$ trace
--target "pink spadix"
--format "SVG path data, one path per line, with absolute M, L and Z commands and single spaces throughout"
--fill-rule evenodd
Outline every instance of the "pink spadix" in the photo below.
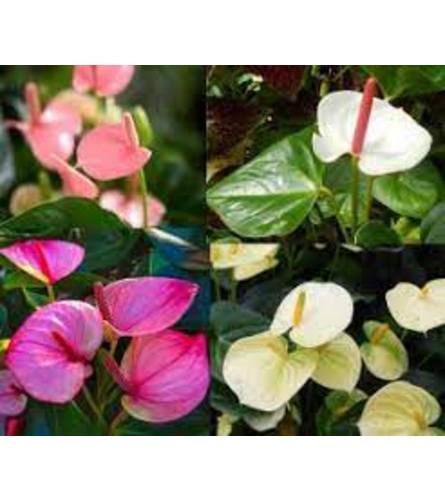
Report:
M 42 110 L 37 86 L 33 83 L 27 83 L 25 90 L 25 95 L 28 112 L 28 119 L 24 122 L 12 120 L 7 121 L 6 125 L 21 131 L 37 159 L 45 166 L 50 169 L 54 169 L 54 163 L 53 156 L 55 155 L 64 159 L 68 159 L 74 151 L 74 137 L 81 132 L 82 125 L 79 113 L 71 106 L 56 100 L 52 101 Z
M 99 203 L 102 208 L 113 212 L 126 222 L 131 226 L 137 228 L 142 228 L 144 224 L 144 208 L 143 199 L 141 195 L 137 193 L 133 193 L 127 195 L 118 190 L 109 190 L 102 193 L 99 199 Z M 148 201 L 147 214 L 148 226 L 153 227 L 158 226 L 162 220 L 166 210 L 164 205 L 157 199 L 150 195 Z
M 73 196 L 93 199 L 97 197 L 99 192 L 97 185 L 78 170 L 74 168 L 61 158 L 54 155 L 54 166 L 62 180 L 64 194 L 68 196 Z
M 7 370 L 0 370 L 0 417 L 9 417 L 16 416 L 23 412 L 26 406 L 27 398 L 11 371 Z
M 360 156 L 362 151 L 370 118 L 372 109 L 373 101 L 376 91 L 377 83 L 374 78 L 369 78 L 366 82 L 360 107 L 353 138 L 351 152 L 355 156 Z
M 92 374 L 91 362 L 103 340 L 103 322 L 97 309 L 81 301 L 60 301 L 40 308 L 29 317 L 14 335 L 8 348 L 6 356 L 6 364 L 26 393 L 41 401 L 55 403 L 65 403 L 73 400 L 82 387 L 86 378 Z
M 98 283 L 93 287 L 97 305 L 104 319 L 118 336 L 141 336 L 158 333 L 172 326 L 181 319 L 191 305 L 198 291 L 198 285 L 182 279 L 156 277 L 126 279 L 104 286 Z
M 76 244 L 68 242 L 56 240 L 29 240 L 27 241 L 19 242 L 7 247 L 0 249 L 0 255 L 2 255 L 12 262 L 17 267 L 46 284 L 53 284 L 72 273 L 81 263 L 85 254 L 84 248 Z
M 134 74 L 135 69 L 135 65 L 76 65 L 74 69 L 73 80 L 73 87 L 78 92 L 84 92 L 93 91 L 100 96 L 113 96 L 122 92 L 130 82 Z
M 106 367 L 116 382 L 123 390 L 122 405 L 127 412 L 135 418 L 149 422 L 160 423 L 175 420 L 188 414 L 202 402 L 208 390 L 210 376 L 206 337 L 203 333 L 191 336 L 175 330 L 167 330 L 154 335 L 134 338 L 124 355 L 120 368 L 111 356 L 106 357 L 104 362 Z
M 148 149 L 140 147 L 137 131 L 130 113 L 124 113 L 121 124 L 102 125 L 90 131 L 82 138 L 77 151 L 78 162 L 89 176 L 97 180 L 111 180 L 131 175 L 141 170 L 151 157 L 151 153 Z

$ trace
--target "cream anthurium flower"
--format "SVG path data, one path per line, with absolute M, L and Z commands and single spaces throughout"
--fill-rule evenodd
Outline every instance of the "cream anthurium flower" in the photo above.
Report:
M 360 377 L 362 363 L 361 360 L 360 350 L 354 340 L 349 335 L 342 333 L 333 340 L 326 344 L 317 348 L 319 354 L 319 358 L 316 369 L 311 378 L 317 383 L 329 389 L 340 390 L 350 392 L 355 388 Z
M 241 281 L 250 278 L 275 267 L 278 263 L 276 256 L 279 248 L 279 244 L 247 244 L 239 242 L 228 242 L 221 241 L 210 244 L 210 260 L 214 269 L 233 269 L 233 276 L 236 281 Z
M 400 436 L 431 435 L 440 431 L 430 427 L 441 416 L 441 409 L 436 399 L 425 390 L 408 382 L 398 381 L 390 383 L 379 390 L 367 401 L 358 425 L 361 434 L 369 436 Z
M 273 336 L 269 331 L 249 337 L 243 338 L 235 342 L 230 347 L 223 362 L 223 376 L 227 384 L 237 396 L 241 404 L 260 410 L 272 412 L 278 409 L 290 400 L 310 378 L 316 367 L 318 358 L 317 350 L 299 349 L 289 353 L 287 342 L 283 337 Z
M 386 302 L 390 312 L 397 323 L 404 328 L 415 331 L 425 333 L 427 331 L 445 324 L 445 279 L 437 279 L 428 282 L 422 289 L 411 283 L 400 283 L 386 293 Z
M 428 131 L 422 127 L 402 109 L 394 107 L 385 100 L 374 98 L 369 102 L 367 119 L 364 128 L 360 151 L 354 153 L 353 148 L 354 139 L 360 126 L 359 116 L 361 112 L 363 93 L 354 91 L 337 91 L 329 94 L 322 98 L 317 109 L 317 115 L 318 133 L 313 134 L 313 151 L 323 161 L 327 163 L 333 162 L 346 153 L 351 153 L 359 157 L 358 166 L 361 171 L 367 175 L 376 176 L 408 170 L 417 165 L 429 152 L 432 142 L 432 138 Z
M 286 410 L 286 405 L 283 405 L 276 410 L 271 412 L 256 412 L 246 413 L 243 417 L 244 421 L 253 429 L 258 432 L 264 432 L 275 428 L 282 419 L 284 418 Z
M 325 344 L 343 332 L 352 320 L 353 310 L 353 303 L 351 295 L 342 287 L 334 283 L 327 283 L 307 282 L 296 287 L 283 299 L 276 312 L 270 330 L 276 335 L 281 335 L 290 330 L 290 338 L 297 344 L 303 347 L 315 347 Z
M 400 340 L 387 324 L 381 323 L 374 321 L 368 321 L 363 325 L 363 329 L 368 341 L 364 343 L 360 346 L 361 355 L 367 368 L 374 376 L 383 380 L 387 380 L 391 381 L 400 378 L 408 369 L 408 354 L 403 344 Z

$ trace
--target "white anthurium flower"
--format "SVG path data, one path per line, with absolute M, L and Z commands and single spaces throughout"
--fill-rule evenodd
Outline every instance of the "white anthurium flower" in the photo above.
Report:
M 361 434 L 367 436 L 413 436 L 442 434 L 441 430 L 430 426 L 439 419 L 441 412 L 440 405 L 434 397 L 423 389 L 410 383 L 402 381 L 396 381 L 388 384 L 375 393 L 366 403 L 358 425 Z
M 249 337 L 243 338 L 233 343 L 226 354 L 223 365 L 223 376 L 227 384 L 237 396 L 241 404 L 260 410 L 270 412 L 277 410 L 291 399 L 310 378 L 316 367 L 318 358 L 317 350 L 299 349 L 288 353 L 288 345 L 285 338 L 274 336 L 269 331 Z
M 355 341 L 349 335 L 342 333 L 333 340 L 326 344 L 317 348 L 319 354 L 319 358 L 316 369 L 311 378 L 317 383 L 329 389 L 351 392 L 356 386 L 360 377 L 362 363 L 361 358 L 360 351 Z
M 428 282 L 422 289 L 411 283 L 400 283 L 386 293 L 386 299 L 387 305 L 391 314 L 397 323 L 404 328 L 422 333 L 445 324 L 445 279 L 437 279 Z
M 386 101 L 378 98 L 372 98 L 367 121 L 364 125 L 363 140 L 359 153 L 354 153 L 358 158 L 358 167 L 364 173 L 371 176 L 378 176 L 408 170 L 419 164 L 429 152 L 432 142 L 432 138 L 429 132 L 417 123 L 414 119 L 401 109 L 393 106 Z M 353 141 L 359 127 L 359 115 L 361 111 L 363 93 L 354 91 L 337 91 L 329 94 L 322 98 L 317 109 L 317 118 L 318 132 L 313 135 L 313 151 L 324 162 L 329 163 L 333 162 L 343 155 L 353 152 Z
M 236 281 L 240 281 L 248 279 L 275 267 L 279 262 L 276 258 L 279 248 L 279 244 L 249 244 L 238 242 L 228 242 L 221 241 L 210 244 L 210 260 L 214 269 L 233 269 L 233 276 Z
M 408 354 L 403 344 L 400 340 L 387 324 L 381 323 L 374 321 L 368 321 L 363 325 L 363 329 L 368 341 L 362 344 L 360 348 L 363 360 L 367 368 L 374 376 L 383 380 L 393 381 L 401 377 L 408 369 Z
M 327 283 L 307 282 L 296 287 L 283 299 L 276 312 L 270 328 L 271 332 L 278 336 L 290 330 L 290 338 L 298 345 L 309 348 L 325 344 L 343 332 L 352 320 L 353 310 L 353 301 L 349 292 L 342 287 L 334 283 Z
M 284 417 L 286 410 L 286 404 L 274 411 L 270 412 L 256 412 L 248 413 L 243 416 L 244 421 L 253 429 L 258 432 L 264 432 L 275 428 Z

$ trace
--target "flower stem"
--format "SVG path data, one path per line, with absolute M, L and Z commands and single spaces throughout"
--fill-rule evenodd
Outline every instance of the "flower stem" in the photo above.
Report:
M 366 223 L 370 220 L 372 208 L 373 194 L 373 186 L 374 180 L 375 178 L 371 176 L 368 176 L 366 180 L 366 197 L 365 218 Z
M 356 232 L 358 227 L 358 219 L 359 197 L 359 185 L 360 175 L 358 165 L 358 157 L 351 157 L 351 199 L 352 221 L 352 238 L 354 238 Z
M 48 298 L 50 302 L 54 302 L 56 299 L 55 291 L 53 286 L 51 284 L 47 284 L 46 289 L 47 287 L 47 290 Z
M 128 417 L 128 415 L 124 409 L 122 408 L 116 415 L 113 419 L 109 427 L 109 428 L 108 434 L 113 436 L 116 430 Z
M 146 178 L 144 168 L 142 168 L 139 172 L 140 187 L 141 191 L 143 208 L 143 229 L 149 229 L 148 212 L 149 200 L 149 196 L 147 188 Z
M 106 425 L 106 424 L 102 415 L 91 394 L 89 390 L 85 384 L 82 389 L 82 392 L 86 401 L 97 418 L 100 424 L 104 426 Z

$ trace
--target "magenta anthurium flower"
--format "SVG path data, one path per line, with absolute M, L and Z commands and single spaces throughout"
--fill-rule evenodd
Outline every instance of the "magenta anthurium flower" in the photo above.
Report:
M 5 417 L 16 416 L 23 412 L 27 403 L 27 398 L 11 371 L 7 370 L 0 370 L 0 417 Z
M 104 320 L 109 324 L 118 336 L 140 336 L 157 333 L 174 325 L 185 313 L 191 305 L 199 289 L 198 285 L 188 281 L 174 278 L 152 277 L 132 278 L 118 281 L 104 287 L 99 283 L 94 286 L 94 292 L 97 304 Z
M 130 195 L 126 195 L 118 190 L 107 190 L 100 195 L 99 202 L 100 206 L 115 213 L 123 220 L 131 226 L 135 228 L 142 228 L 144 225 L 144 206 L 142 196 L 136 193 Z M 148 225 L 152 227 L 157 226 L 160 224 L 166 211 L 166 209 L 162 202 L 150 195 L 148 202 L 147 213 Z
M 119 368 L 111 357 L 106 358 L 106 365 L 116 382 L 123 390 L 122 405 L 128 414 L 135 418 L 149 422 L 159 423 L 171 421 L 185 416 L 198 406 L 204 398 L 207 392 L 210 377 L 206 338 L 204 334 L 190 336 L 178 331 L 166 330 L 156 335 L 141 337 L 132 340 Z
M 113 96 L 122 92 L 127 86 L 133 77 L 135 69 L 135 65 L 76 65 L 74 69 L 73 80 L 73 87 L 78 92 L 84 92 L 93 91 L 101 96 Z
M 80 264 L 84 258 L 85 252 L 83 248 L 76 244 L 68 242 L 56 240 L 29 240 L 16 243 L 4 248 L 0 249 L 0 254 L 7 258 L 16 266 L 47 285 L 51 285 L 72 273 Z
M 25 90 L 25 94 L 28 113 L 28 119 L 24 122 L 10 120 L 5 124 L 22 132 L 37 159 L 47 168 L 54 169 L 54 164 L 53 155 L 56 155 L 64 159 L 68 159 L 74 151 L 74 136 L 80 133 L 82 127 L 81 118 L 75 108 L 67 104 L 57 101 L 52 101 L 42 111 L 37 86 L 33 83 L 27 83 Z
M 6 365 L 12 372 L 25 392 L 41 402 L 64 403 L 71 401 L 81 389 L 85 380 L 93 373 L 90 364 L 103 340 L 103 322 L 97 309 L 86 303 L 79 301 L 60 301 L 40 308 L 29 317 L 14 335 L 6 355 Z
M 61 158 L 54 156 L 54 166 L 62 180 L 64 194 L 68 196 L 73 196 L 93 199 L 97 197 L 99 192 L 98 188 L 93 181 L 81 173 L 78 169 L 74 168 Z
M 148 149 L 140 147 L 137 131 L 133 119 L 129 113 L 124 113 L 122 123 L 101 125 L 87 133 L 82 139 L 77 150 L 78 162 L 88 175 L 97 180 L 111 180 L 130 175 L 142 169 L 150 158 L 151 153 Z

